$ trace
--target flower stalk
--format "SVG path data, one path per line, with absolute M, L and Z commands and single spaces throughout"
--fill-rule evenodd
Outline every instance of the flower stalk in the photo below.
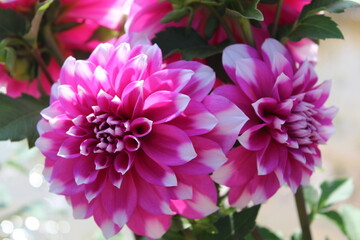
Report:
M 209 5 L 208 6 L 208 7 L 216 18 L 217 18 L 227 35 L 232 44 L 236 42 L 236 41 L 232 31 L 231 30 L 227 23 L 224 19 L 215 8 Z
M 306 210 L 305 201 L 304 197 L 303 190 L 302 186 L 300 185 L 296 193 L 295 194 L 295 199 L 298 213 L 299 219 L 301 225 L 302 233 L 303 240 L 312 240 L 311 232 L 310 229 L 310 225 L 307 212 Z
M 44 28 L 44 34 L 43 34 L 46 44 L 46 45 L 50 50 L 50 51 L 60 66 L 64 63 L 65 59 L 59 48 L 59 45 L 57 44 L 52 31 L 50 25 L 46 25 Z
M 279 0 L 277 7 L 277 8 L 274 21 L 271 33 L 271 35 L 275 38 L 277 33 L 279 21 L 280 20 L 281 12 L 284 1 L 285 0 Z

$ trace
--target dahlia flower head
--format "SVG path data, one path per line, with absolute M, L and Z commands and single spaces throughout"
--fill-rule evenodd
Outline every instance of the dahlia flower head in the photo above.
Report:
M 300 184 L 306 184 L 315 167 L 321 165 L 321 156 L 318 145 L 325 143 L 334 132 L 332 121 L 337 111 L 335 107 L 324 107 L 324 103 L 329 96 L 330 86 L 330 80 L 317 85 L 318 78 L 311 64 L 307 60 L 301 64 L 296 64 L 288 50 L 281 43 L 274 39 L 266 39 L 259 52 L 246 44 L 237 44 L 227 47 L 223 53 L 223 65 L 228 75 L 233 81 L 235 85 L 223 85 L 214 90 L 214 94 L 225 96 L 233 102 L 248 116 L 249 120 L 242 129 L 238 139 L 241 145 L 231 150 L 227 155 L 230 160 L 214 173 L 211 177 L 217 182 L 230 187 L 229 196 L 229 204 L 241 209 L 251 201 L 255 204 L 262 203 L 272 196 L 285 183 L 295 192 Z
M 107 43 L 98 46 L 87 60 L 79 60 L 69 57 L 61 69 L 59 81 L 53 86 L 50 106 L 41 112 L 42 118 L 38 124 L 39 138 L 35 144 L 46 157 L 44 174 L 50 183 L 50 191 L 67 196 L 71 203 L 76 218 L 86 218 L 93 216 L 96 222 L 102 229 L 105 236 L 110 237 L 115 234 L 126 224 L 135 233 L 152 238 L 160 238 L 169 227 L 172 215 L 179 214 L 188 218 L 201 218 L 217 210 L 217 195 L 215 186 L 209 175 L 227 160 L 225 153 L 230 150 L 247 118 L 239 108 L 225 97 L 218 95 L 208 95 L 214 85 L 215 75 L 211 68 L 198 62 L 177 61 L 168 65 L 163 64 L 161 51 L 157 45 L 144 45 L 132 47 L 127 43 L 122 43 L 117 46 Z

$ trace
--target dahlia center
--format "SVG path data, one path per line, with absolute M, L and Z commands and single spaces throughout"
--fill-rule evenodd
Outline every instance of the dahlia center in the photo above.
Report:
M 315 143 L 322 143 L 322 139 L 319 133 L 319 129 L 321 126 L 320 122 L 316 120 L 317 112 L 312 104 L 305 102 L 301 102 L 292 109 L 292 115 L 288 118 L 285 124 L 289 138 L 296 141 L 300 145 L 305 145 Z
M 150 133 L 152 129 L 152 121 L 143 117 L 127 120 L 114 115 L 113 113 L 109 113 L 98 111 L 93 112 L 86 117 L 88 123 L 90 123 L 93 128 L 93 135 L 92 140 L 82 142 L 87 146 L 82 146 L 87 152 L 100 153 L 109 153 L 111 154 L 123 151 L 130 152 L 134 152 L 141 148 L 141 143 L 140 139 Z

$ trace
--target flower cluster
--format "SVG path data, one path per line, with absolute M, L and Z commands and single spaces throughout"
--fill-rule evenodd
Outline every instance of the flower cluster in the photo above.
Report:
M 153 238 L 159 237 L 169 228 L 171 216 L 177 213 L 190 218 L 201 218 L 217 210 L 216 202 L 217 198 L 216 189 L 208 174 L 214 171 L 227 160 L 225 154 L 233 145 L 241 128 L 247 120 L 243 112 L 226 98 L 219 95 L 207 95 L 214 85 L 215 75 L 212 69 L 200 63 L 179 61 L 163 67 L 161 51 L 157 46 L 138 46 L 131 48 L 128 43 L 122 43 L 115 47 L 111 44 L 101 44 L 96 48 L 87 61 L 77 61 L 71 57 L 67 59 L 60 74 L 59 82 L 52 87 L 53 97 L 50 106 L 41 113 L 43 118 L 37 127 L 41 135 L 36 144 L 46 157 L 46 174 L 50 183 L 50 191 L 68 196 L 73 206 L 75 217 L 82 218 L 92 216 L 108 238 L 113 235 L 126 223 L 135 233 Z
M 170 228 L 172 216 L 177 215 L 192 219 L 203 218 L 217 211 L 223 199 L 228 199 L 230 205 L 240 210 L 250 204 L 261 204 L 274 195 L 281 186 L 286 185 L 295 193 L 300 185 L 306 184 L 317 166 L 321 166 L 320 144 L 325 144 L 335 130 L 332 123 L 337 108 L 324 106 L 330 92 L 330 81 L 319 83 L 314 69 L 317 59 L 318 46 L 315 40 L 324 38 L 324 35 L 307 34 L 306 21 L 313 23 L 320 18 L 319 25 L 331 19 L 318 13 L 328 6 L 319 6 L 308 0 L 265 1 L 258 4 L 252 1 L 118 0 L 88 0 L 20 1 L 0 2 L 0 12 L 31 26 L 27 32 L 10 32 L 4 39 L 0 33 L 0 83 L 9 97 L 18 97 L 25 93 L 37 97 L 50 96 L 50 105 L 41 111 L 41 118 L 37 126 L 39 134 L 36 145 L 46 158 L 44 173 L 50 185 L 50 191 L 65 196 L 71 204 L 76 218 L 92 217 L 108 239 L 127 225 L 135 233 L 152 239 L 159 238 Z M 229 192 L 219 199 L 220 185 L 228 186 Z M 338 30 L 335 23 L 333 34 Z M 331 7 L 341 8 L 342 4 Z M 29 16 L 34 16 L 30 24 Z

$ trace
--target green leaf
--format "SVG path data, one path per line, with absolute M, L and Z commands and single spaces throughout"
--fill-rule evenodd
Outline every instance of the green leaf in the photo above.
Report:
M 34 46 L 36 45 L 39 32 L 40 25 L 45 12 L 50 7 L 54 0 L 49 0 L 42 2 L 38 2 L 36 8 L 37 9 L 35 15 L 32 20 L 30 29 L 24 37 L 30 44 Z
M 201 36 L 192 28 L 176 27 L 168 27 L 163 31 L 157 34 L 155 38 L 153 39 L 153 43 L 155 43 L 161 48 L 164 58 L 174 52 L 179 52 L 184 49 L 194 48 L 207 45 L 207 41 Z
M 243 6 L 244 10 L 239 12 L 242 17 L 249 19 L 253 19 L 259 21 L 263 21 L 264 19 L 264 17 L 260 10 L 257 7 L 258 4 L 260 0 L 252 0 L 249 2 L 250 1 L 245 1 L 243 2 Z
M 37 122 L 40 120 L 40 111 L 49 105 L 47 99 L 37 99 L 31 96 L 24 94 L 18 98 L 12 98 L 2 94 L 0 94 L 0 140 L 5 140 L 18 141 L 27 138 L 29 147 L 33 147 L 38 135 L 36 127 Z
M 341 215 L 338 212 L 331 210 L 332 211 L 320 212 L 320 215 L 324 216 L 328 219 L 330 220 L 338 226 L 341 231 L 345 234 L 346 234 L 346 232 L 344 222 Z
M 19 37 L 25 34 L 27 31 L 29 24 L 26 18 L 23 16 L 10 9 L 0 9 L 0 41 L 8 37 Z
M 270 230 L 270 229 L 263 227 L 257 226 L 259 227 L 257 227 L 262 238 L 262 239 L 267 240 L 283 240 L 283 238 L 278 235 Z M 250 233 L 249 235 L 245 237 L 245 240 L 256 240 Z
M 211 15 L 208 20 L 205 29 L 205 35 L 207 39 L 209 39 L 213 36 L 215 32 L 218 28 L 220 23 L 218 19 L 213 15 Z
M 310 186 L 303 186 L 303 191 L 306 204 L 307 204 L 312 211 L 317 211 L 318 203 L 319 199 L 319 195 L 316 189 L 313 187 L 309 185 Z
M 340 208 L 339 212 L 342 217 L 345 227 L 346 235 L 348 236 L 349 240 L 360 240 L 360 210 L 352 206 L 349 205 L 345 205 Z
M 231 216 L 227 215 L 226 216 L 220 217 L 214 224 L 215 229 L 216 231 L 215 232 L 207 231 L 203 231 L 201 235 L 200 239 L 213 240 L 223 239 L 224 240 L 232 240 L 233 228 L 232 230 L 233 223 L 232 225 L 232 220 Z
M 247 208 L 239 212 L 234 213 L 233 218 L 234 230 L 235 234 L 234 235 L 234 239 L 242 239 L 247 235 L 252 232 L 256 225 L 255 221 L 259 210 L 261 205 L 257 205 L 250 208 Z
M 215 46 L 213 45 L 198 46 L 198 47 L 189 48 L 181 50 L 182 54 L 182 58 L 185 60 L 191 60 L 195 58 L 199 58 L 202 59 L 207 58 L 211 56 L 213 56 L 217 54 L 221 54 L 222 53 L 224 48 L 229 45 L 229 41 L 225 41 Z
M 336 23 L 329 17 L 322 15 L 314 15 L 307 18 L 298 23 L 297 27 L 292 31 L 288 37 L 292 41 L 298 41 L 304 38 L 319 39 L 334 38 L 343 39 L 343 36 Z
M 190 13 L 190 9 L 187 7 L 183 7 L 185 8 L 176 9 L 170 12 L 163 17 L 160 22 L 162 23 L 166 23 L 174 21 L 174 22 L 178 22 Z
M 291 240 L 303 240 L 301 232 L 297 232 L 293 234 L 292 235 L 290 239 Z
M 312 0 L 312 2 L 304 7 L 299 17 L 300 20 L 315 14 L 323 10 L 334 13 L 339 13 L 344 12 L 345 8 L 346 9 L 359 4 L 353 1 L 335 0 Z
M 320 186 L 321 190 L 321 194 L 319 202 L 319 209 L 323 209 L 328 207 L 334 204 L 347 199 L 352 195 L 354 188 L 354 187 L 353 183 L 351 179 L 335 179 L 337 180 L 327 181 L 323 182 Z

